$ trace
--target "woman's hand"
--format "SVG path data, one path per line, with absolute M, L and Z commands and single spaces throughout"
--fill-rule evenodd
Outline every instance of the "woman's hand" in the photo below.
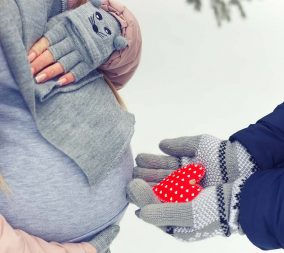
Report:
M 28 58 L 31 64 L 31 71 L 34 76 L 36 80 L 39 84 L 52 79 L 57 76 L 62 75 L 57 82 L 62 86 L 67 85 L 75 81 L 75 77 L 71 72 L 65 73 L 63 66 L 58 62 L 55 61 L 54 58 L 48 49 L 49 45 L 48 41 L 44 36 L 29 50 Z

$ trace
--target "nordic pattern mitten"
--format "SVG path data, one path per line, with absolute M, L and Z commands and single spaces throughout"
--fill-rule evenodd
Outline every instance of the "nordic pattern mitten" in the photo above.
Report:
M 100 8 L 100 1 L 93 1 L 92 3 L 88 2 L 73 10 L 68 11 L 50 20 L 47 25 L 47 30 L 44 35 L 49 42 L 49 50 L 53 56 L 55 61 L 59 62 L 63 67 L 65 72 L 71 72 L 77 81 L 81 79 L 105 62 L 115 50 L 119 50 L 125 48 L 127 45 L 127 40 L 121 36 L 121 30 L 119 22 L 109 13 Z
M 257 170 L 257 166 L 248 151 L 237 141 L 233 142 L 226 140 L 224 141 L 209 135 L 198 135 L 200 136 L 186 137 L 182 137 L 174 139 L 169 139 L 161 141 L 160 145 L 160 149 L 169 156 L 146 154 L 139 154 L 136 159 L 137 166 L 134 170 L 134 177 L 142 179 L 153 185 L 160 181 L 175 170 L 187 164 L 196 163 L 202 164 L 206 169 L 206 174 L 204 179 L 199 183 L 204 187 L 227 183 L 235 181 L 238 177 L 248 177 L 249 175 Z
M 239 178 L 234 182 L 208 187 L 201 192 L 195 199 L 188 203 L 179 204 L 177 203 L 161 203 L 153 193 L 152 189 L 148 183 L 140 179 L 133 180 L 129 185 L 127 191 L 129 200 L 140 208 L 135 214 L 143 220 L 158 227 L 176 238 L 188 241 L 195 241 L 218 235 L 229 236 L 234 232 L 241 231 L 238 224 L 239 204 L 239 197 L 242 186 L 246 178 Z

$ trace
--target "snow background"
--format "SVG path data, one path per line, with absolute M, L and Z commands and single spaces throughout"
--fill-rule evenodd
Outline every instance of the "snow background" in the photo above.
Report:
M 140 152 L 160 153 L 158 146 L 160 139 L 189 135 L 208 133 L 223 138 L 227 138 L 233 133 L 247 126 L 270 112 L 283 101 L 284 81 L 283 69 L 284 61 L 284 28 L 284 1 L 276 0 L 255 0 L 244 5 L 249 18 L 242 21 L 237 12 L 233 13 L 233 22 L 218 28 L 209 6 L 204 6 L 202 13 L 198 13 L 184 0 L 171 1 L 167 0 L 122 0 L 126 5 L 134 12 L 140 21 L 144 41 L 142 62 L 138 72 L 128 85 L 121 93 L 128 106 L 129 110 L 136 115 L 136 130 L 132 145 L 135 157 Z M 112 253 L 140 253 L 144 252 L 157 253 L 177 253 L 199 252 L 221 253 L 225 252 L 236 253 L 244 252 L 255 253 L 262 251 L 252 245 L 245 236 L 235 235 L 228 238 L 220 237 L 193 243 L 182 243 L 161 232 L 156 228 L 137 219 L 134 212 L 137 208 L 131 205 L 126 214 L 121 224 L 121 232 L 112 247 Z

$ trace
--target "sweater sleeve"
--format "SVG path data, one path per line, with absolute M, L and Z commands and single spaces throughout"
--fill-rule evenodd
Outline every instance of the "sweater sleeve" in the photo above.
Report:
M 240 212 L 239 221 L 242 229 L 252 243 L 263 250 L 268 250 L 284 248 L 284 168 L 277 168 L 279 169 L 274 169 L 259 171 L 257 172 L 246 181 L 241 194 L 240 207 Z
M 47 242 L 37 237 L 28 234 L 21 230 L 14 229 L 10 226 L 2 215 L 0 215 L 0 253 L 9 253 L 13 252 L 22 253 L 97 253 L 96 249 L 89 243 L 67 243 L 61 244 L 54 242 Z
M 236 133 L 230 137 L 231 142 L 232 141 L 238 140 L 242 145 L 246 147 L 249 152 L 254 158 L 258 166 L 262 169 L 275 168 L 280 167 L 284 167 L 284 103 L 276 108 L 272 113 L 266 116 L 261 119 L 255 124 L 250 125 L 249 127 L 242 130 Z

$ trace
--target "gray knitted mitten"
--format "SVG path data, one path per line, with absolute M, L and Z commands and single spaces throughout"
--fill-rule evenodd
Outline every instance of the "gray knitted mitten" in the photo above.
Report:
M 165 232 L 179 239 L 189 241 L 195 241 L 218 235 L 229 236 L 234 232 L 241 231 L 238 224 L 239 206 L 239 198 L 241 189 L 245 179 L 241 178 L 233 182 L 205 188 L 194 200 L 188 203 L 176 204 L 178 203 L 161 203 L 153 193 L 152 188 L 144 181 L 140 179 L 133 180 L 129 185 L 127 190 L 130 201 L 140 207 L 136 214 L 141 219 L 160 228 Z
M 137 166 L 134 170 L 134 177 L 143 179 L 151 185 L 153 185 L 160 181 L 175 170 L 189 163 L 201 163 L 206 169 L 206 174 L 200 184 L 204 187 L 222 184 L 235 181 L 237 178 L 244 177 L 248 177 L 253 172 L 257 170 L 257 167 L 253 159 L 244 147 L 238 142 L 224 141 L 209 135 L 198 135 L 200 136 L 186 137 L 182 137 L 174 139 L 169 139 L 161 141 L 160 145 L 160 149 L 169 156 L 165 156 L 148 154 L 139 154 L 136 159 Z
M 115 50 L 119 50 L 125 48 L 127 45 L 127 41 L 121 34 L 120 24 L 112 15 L 100 8 L 101 2 L 92 0 L 94 1 L 88 2 L 74 10 L 68 11 L 50 20 L 47 25 L 47 30 L 44 36 L 48 39 L 50 46 L 48 49 L 52 54 L 55 60 L 62 64 L 65 72 L 71 72 L 75 77 L 77 82 L 89 73 L 104 63 Z
M 89 242 L 91 244 L 96 248 L 97 252 L 98 253 L 110 253 L 110 252 L 109 248 L 113 240 L 115 239 L 119 232 L 120 228 L 118 225 L 112 225 L 104 230 Z

